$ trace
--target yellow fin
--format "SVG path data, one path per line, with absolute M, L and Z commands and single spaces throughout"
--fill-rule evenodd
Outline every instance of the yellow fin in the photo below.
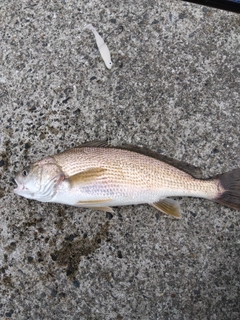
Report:
M 103 168 L 90 168 L 90 169 L 83 171 L 69 177 L 68 180 L 70 182 L 71 186 L 75 186 L 81 184 L 94 181 L 97 178 L 103 175 L 103 173 L 107 170 Z
M 91 209 L 93 209 L 106 212 L 114 213 L 113 209 L 112 208 L 107 206 L 105 207 L 100 207 L 88 205 L 87 202 L 85 206 L 85 202 L 83 206 L 82 202 L 79 206 L 79 207 L 83 207 Z
M 87 200 L 79 201 L 76 203 L 79 205 L 94 206 L 96 204 L 100 204 L 102 203 L 111 201 L 112 199 L 109 198 L 107 199 L 91 200 L 89 200 L 85 201 Z
M 158 202 L 152 204 L 152 206 L 153 206 L 160 211 L 167 214 L 179 219 L 181 218 L 180 207 L 177 201 L 174 201 L 176 200 L 166 198 Z

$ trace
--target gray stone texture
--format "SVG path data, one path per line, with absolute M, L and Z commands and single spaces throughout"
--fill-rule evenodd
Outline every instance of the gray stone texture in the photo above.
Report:
M 146 205 L 118 207 L 113 214 L 67 206 L 30 201 L 13 194 L 15 172 L 29 163 L 87 141 L 108 139 L 114 145 L 125 143 L 147 147 L 166 155 L 199 166 L 205 178 L 239 167 L 240 79 L 240 42 L 239 29 L 240 15 L 179 1 L 167 0 L 104 1 L 90 0 L 32 0 L 0 0 L 0 180 L 0 218 L 0 319 L 72 319 L 116 319 L 213 320 L 240 319 L 240 269 L 239 265 L 240 243 L 239 212 L 198 198 L 179 198 L 184 216 L 179 221 L 165 216 L 152 207 Z M 104 38 L 109 47 L 114 65 L 111 70 L 107 70 L 98 52 L 93 34 L 83 27 L 91 22 Z

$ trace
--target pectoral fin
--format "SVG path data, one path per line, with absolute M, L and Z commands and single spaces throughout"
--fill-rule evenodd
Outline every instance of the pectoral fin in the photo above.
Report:
M 78 201 L 76 205 L 80 207 L 85 207 L 91 209 L 99 210 L 101 211 L 113 213 L 114 212 L 113 209 L 107 206 L 102 206 L 100 205 L 105 203 L 103 202 L 108 202 L 112 200 L 113 199 L 103 199 L 105 200 L 101 200 L 83 201 Z M 99 204 L 99 206 L 95 206 L 98 204 Z
M 179 219 L 181 218 L 180 207 L 177 201 L 174 201 L 176 200 L 166 198 L 158 202 L 152 204 L 155 208 L 164 213 L 172 216 Z
M 106 170 L 107 169 L 101 168 L 90 168 L 90 169 L 83 171 L 69 177 L 68 180 L 71 186 L 77 186 L 80 184 L 92 182 L 98 178 L 103 175 Z

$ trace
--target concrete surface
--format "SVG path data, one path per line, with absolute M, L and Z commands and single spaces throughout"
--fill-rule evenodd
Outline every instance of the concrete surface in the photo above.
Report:
M 0 178 L 1 215 L 0 233 L 0 319 L 117 319 L 168 319 L 172 320 L 191 319 L 211 320 L 240 319 L 240 277 L 239 257 L 240 249 L 239 212 L 204 200 L 187 198 L 180 199 L 184 217 L 179 221 L 166 217 L 147 205 L 122 207 L 116 208 L 113 215 L 100 212 L 27 200 L 13 194 L 14 185 L 12 181 L 15 172 L 28 163 L 86 141 L 107 139 L 114 144 L 129 143 L 150 148 L 164 154 L 199 166 L 206 177 L 239 167 L 240 80 L 239 35 L 240 15 L 178 1 L 162 0 L 111 1 L 43 0 L 26 1 L 0 0 L 0 57 L 1 61 L 0 96 Z M 110 49 L 114 65 L 111 71 L 106 69 L 97 49 L 93 34 L 82 27 L 91 22 L 103 36 Z

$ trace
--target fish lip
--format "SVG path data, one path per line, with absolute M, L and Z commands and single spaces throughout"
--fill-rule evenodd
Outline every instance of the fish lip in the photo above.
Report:
M 14 190 L 13 189 L 14 193 L 18 193 L 20 191 L 24 190 L 24 185 L 22 184 L 18 181 L 17 182 L 17 178 L 13 179 L 14 181 L 17 185 L 17 186 Z

